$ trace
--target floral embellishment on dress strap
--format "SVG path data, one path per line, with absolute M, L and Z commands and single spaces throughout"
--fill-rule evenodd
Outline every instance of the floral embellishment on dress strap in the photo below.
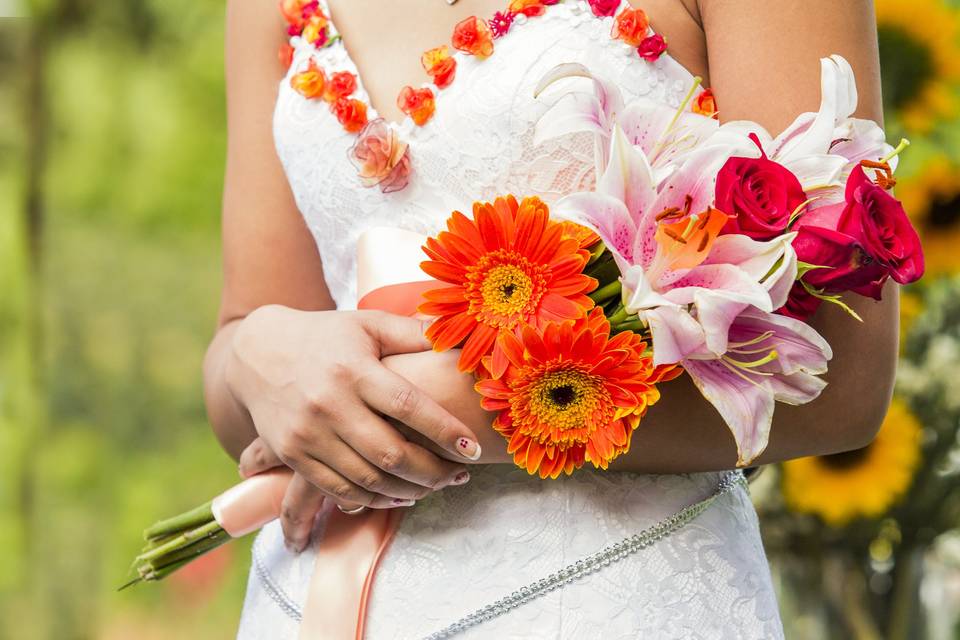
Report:
M 346 132 L 357 133 L 368 123 L 367 112 L 367 105 L 363 102 L 355 98 L 341 98 L 332 104 L 332 110 Z
M 710 88 L 705 88 L 694 99 L 691 104 L 691 110 L 692 112 L 718 119 L 718 113 L 717 104 L 713 93 Z
M 620 4 L 620 0 L 588 0 L 588 3 L 594 15 L 598 17 L 611 17 L 615 15 Z
M 457 64 L 456 59 L 452 57 L 448 46 L 443 45 L 424 52 L 421 57 L 421 63 L 424 69 L 431 78 L 438 89 L 443 89 L 449 86 L 454 80 Z
M 315 61 L 311 59 L 308 64 L 307 69 L 294 74 L 291 78 L 291 86 L 299 93 L 306 98 L 313 99 L 323 96 L 326 85 L 326 77 L 324 71 L 318 67 Z
M 452 44 L 455 49 L 482 59 L 490 56 L 494 51 L 493 38 L 493 32 L 488 23 L 484 20 L 475 16 L 470 16 L 459 23 L 455 26 L 452 38 Z
M 333 103 L 340 99 L 351 96 L 357 90 L 357 80 L 356 75 L 348 71 L 339 71 L 332 74 L 324 90 L 323 99 L 329 103 Z
M 432 90 L 428 88 L 415 89 L 409 86 L 407 86 L 402 89 L 397 101 L 398 108 L 405 114 L 411 117 L 414 123 L 419 126 L 424 125 L 433 115 L 435 111 L 435 99 Z
M 667 49 L 667 43 L 665 38 L 659 34 L 655 34 L 645 38 L 640 44 L 637 49 L 639 55 L 646 60 L 652 62 L 656 61 Z
M 622 10 L 615 18 L 611 34 L 614 39 L 619 39 L 634 47 L 638 47 L 647 36 L 647 32 L 649 27 L 649 20 L 645 12 L 641 9 L 636 9 L 628 7 Z
M 509 11 L 505 12 L 497 11 L 489 22 L 494 38 L 498 38 L 501 37 L 507 33 L 512 25 L 515 14 Z

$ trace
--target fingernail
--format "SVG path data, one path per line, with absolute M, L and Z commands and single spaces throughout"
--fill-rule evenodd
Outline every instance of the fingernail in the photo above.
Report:
M 391 501 L 391 505 L 398 506 L 410 506 L 414 504 L 416 500 L 410 499 L 404 499 L 396 498 Z
M 465 457 L 471 460 L 479 460 L 481 453 L 481 449 L 479 443 L 467 438 L 462 437 L 457 440 L 457 447 L 460 453 Z
M 451 482 L 451 484 L 456 485 L 460 485 L 465 483 L 469 480 L 470 476 L 469 472 L 465 471 L 462 471 L 455 476 Z

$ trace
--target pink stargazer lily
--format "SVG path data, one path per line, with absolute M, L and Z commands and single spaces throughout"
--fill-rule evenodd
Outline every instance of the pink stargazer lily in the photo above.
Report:
M 825 384 L 817 375 L 823 373 L 832 354 L 826 341 L 805 323 L 771 313 L 784 304 L 798 272 L 792 232 L 762 243 L 741 234 L 719 234 L 728 216 L 713 207 L 716 174 L 730 156 L 756 156 L 759 149 L 747 136 L 755 129 L 742 122 L 727 128 L 708 118 L 647 100 L 623 104 L 612 85 L 594 79 L 594 89 L 604 97 L 558 100 L 538 125 L 538 138 L 590 130 L 598 137 L 598 176 L 595 191 L 568 195 L 554 204 L 554 214 L 596 230 L 613 255 L 621 272 L 622 298 L 626 311 L 637 314 L 650 328 L 655 364 L 681 363 L 706 399 L 716 407 L 737 441 L 739 466 L 751 463 L 767 446 L 775 401 L 800 404 L 816 399 Z M 808 161 L 812 170 L 819 170 L 815 161 Z

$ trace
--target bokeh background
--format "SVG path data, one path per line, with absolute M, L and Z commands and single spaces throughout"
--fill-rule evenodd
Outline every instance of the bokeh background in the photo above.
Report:
M 37 0 L 31 19 L 18 18 L 10 0 L 0 0 L 0 639 L 233 638 L 248 566 L 249 541 L 237 541 L 159 584 L 116 593 L 146 523 L 192 506 L 193 497 L 212 495 L 236 480 L 236 471 L 208 432 L 201 392 L 201 359 L 214 326 L 219 290 L 219 212 L 225 145 L 222 0 Z M 952 0 L 876 0 L 889 140 L 906 136 L 913 142 L 898 172 L 898 193 L 923 233 L 929 276 L 904 294 L 902 362 L 896 404 L 875 442 L 867 450 L 767 467 L 752 485 L 790 638 L 960 638 L 960 491 L 958 485 L 957 433 L 960 422 L 960 7 Z

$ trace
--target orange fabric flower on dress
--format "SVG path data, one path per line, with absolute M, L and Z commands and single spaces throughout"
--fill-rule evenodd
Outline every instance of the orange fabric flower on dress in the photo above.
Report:
M 342 98 L 331 104 L 331 109 L 343 127 L 347 132 L 354 133 L 359 132 L 367 123 L 367 108 L 366 104 L 359 100 L 352 98 Z
M 493 32 L 486 21 L 475 16 L 471 16 L 463 20 L 455 26 L 452 38 L 452 45 L 456 49 L 484 59 L 493 53 Z
M 411 167 L 407 144 L 401 141 L 396 131 L 388 125 L 382 117 L 369 122 L 360 133 L 348 156 L 356 168 L 363 184 L 367 187 L 380 186 L 382 192 L 387 193 L 403 189 L 407 185 Z
M 542 0 L 512 0 L 508 7 L 508 12 L 515 14 L 522 14 L 529 17 L 539 16 L 545 14 L 546 7 Z
M 318 13 L 323 16 L 318 0 L 280 0 L 279 4 L 281 13 L 291 29 L 291 35 L 294 35 L 293 30 L 298 34 L 303 28 L 309 17 Z
M 649 24 L 649 20 L 646 14 L 643 10 L 630 8 L 628 7 L 619 13 L 615 18 L 611 35 L 615 39 L 620 39 L 634 47 L 638 47 L 646 37 Z
M 284 69 L 289 69 L 292 63 L 294 55 L 294 49 L 288 42 L 284 42 L 279 48 L 278 53 L 278 58 L 281 64 Z
M 348 97 L 353 94 L 357 87 L 357 79 L 355 75 L 348 71 L 339 71 L 332 74 L 324 89 L 323 97 L 327 102 L 334 103 L 339 99 Z
M 445 45 L 425 51 L 421 58 L 421 63 L 424 69 L 433 80 L 434 84 L 440 89 L 448 87 L 453 81 L 455 76 L 457 63 L 455 58 L 450 55 L 449 48 Z
M 398 97 L 397 102 L 398 107 L 402 112 L 411 117 L 416 125 L 421 126 L 425 124 L 433 115 L 435 111 L 435 99 L 432 90 L 428 88 L 416 89 L 410 86 L 405 86 L 401 91 Z
M 420 265 L 427 274 L 451 286 L 428 291 L 424 294 L 427 301 L 418 307 L 421 313 L 440 317 L 427 328 L 426 335 L 438 352 L 463 344 L 458 366 L 461 371 L 475 371 L 483 356 L 493 352 L 497 363 L 501 361 L 494 343 L 501 329 L 512 330 L 522 323 L 540 326 L 549 321 L 575 319 L 583 316 L 595 304 L 586 294 L 596 288 L 597 280 L 582 273 L 589 255 L 574 238 L 564 238 L 562 224 L 549 219 L 549 209 L 538 197 L 524 198 L 520 203 L 511 195 L 495 199 L 494 203 L 476 202 L 473 206 L 473 220 L 456 210 L 447 221 L 447 230 L 428 240 L 423 248 L 429 259 Z
M 308 18 L 301 33 L 303 39 L 319 48 L 327 44 L 329 37 L 329 21 L 326 16 L 321 13 L 316 13 Z
M 311 57 L 307 69 L 294 74 L 291 78 L 291 86 L 300 94 L 309 99 L 315 99 L 323 94 L 327 81 L 324 71 L 318 67 L 315 61 Z
M 691 110 L 696 113 L 718 119 L 718 112 L 716 100 L 711 89 L 706 88 L 695 98 L 691 104 Z
M 568 475 L 588 461 L 596 468 L 607 469 L 609 463 L 630 447 L 632 434 L 648 408 L 659 400 L 658 382 L 675 377 L 682 371 L 674 365 L 655 367 L 651 356 L 643 355 L 648 345 L 636 334 L 627 330 L 610 338 L 610 325 L 599 306 L 575 321 L 551 322 L 541 329 L 526 325 L 516 331 L 501 331 L 497 341 L 503 354 L 503 364 L 497 365 L 494 356 L 484 358 L 484 367 L 494 375 L 475 383 L 483 408 L 497 413 L 492 427 L 508 441 L 507 452 L 513 454 L 515 464 L 532 475 L 538 473 L 541 478 L 557 478 L 562 472 Z

